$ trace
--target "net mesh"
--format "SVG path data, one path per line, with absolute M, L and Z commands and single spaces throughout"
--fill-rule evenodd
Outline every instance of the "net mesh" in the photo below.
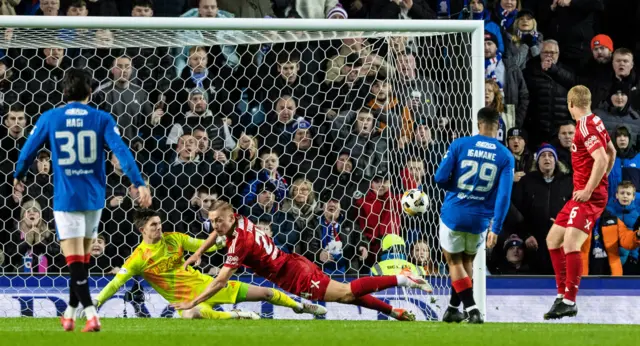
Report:
M 26 192 L 14 193 L 11 188 L 12 174 L 20 147 L 40 114 L 63 103 L 60 81 L 68 67 L 89 68 L 95 78 L 91 104 L 113 115 L 154 193 L 154 208 L 163 212 L 164 231 L 182 232 L 197 238 L 206 238 L 210 228 L 204 211 L 215 199 L 224 198 L 266 231 L 283 251 L 304 255 L 340 282 L 360 276 L 395 273 L 410 263 L 419 274 L 429 277 L 436 291 L 431 295 L 392 289 L 379 297 L 418 313 L 418 319 L 436 319 L 447 305 L 449 290 L 444 260 L 438 245 L 439 210 L 445 194 L 432 183 L 436 168 L 454 137 L 471 135 L 471 36 L 461 33 L 193 31 L 141 30 L 60 30 L 7 28 L 0 42 L 4 56 L 0 62 L 0 102 L 5 109 L 0 168 L 6 179 L 2 191 L 2 267 L 7 278 L 0 290 L 0 316 L 50 316 L 63 311 L 67 297 L 64 260 L 57 241 L 51 203 L 53 194 L 50 155 L 44 148 L 30 170 Z M 94 296 L 116 272 L 142 239 L 131 222 L 136 197 L 115 156 L 108 154 L 107 196 L 98 238 L 92 249 L 91 270 Z M 100 310 L 105 316 L 174 316 L 165 301 L 139 278 L 131 282 Z M 432 200 L 428 212 L 416 218 L 403 215 L 399 201 L 404 190 L 420 187 Z M 279 318 L 296 317 L 292 312 L 263 303 L 243 303 L 241 307 Z M 198 270 L 214 276 L 222 265 L 223 253 L 206 256 Z M 260 285 L 269 285 L 247 271 L 241 271 L 240 280 Z M 329 318 L 353 318 L 353 311 L 336 308 Z M 399 234 L 403 239 L 389 247 L 382 245 L 386 234 Z M 377 318 L 375 313 L 354 311 L 368 318 Z

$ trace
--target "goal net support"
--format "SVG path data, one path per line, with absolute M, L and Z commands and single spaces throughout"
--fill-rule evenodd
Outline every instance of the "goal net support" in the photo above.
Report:
M 66 68 L 85 68 L 95 77 L 91 104 L 112 114 L 154 193 L 154 207 L 163 213 L 164 231 L 174 231 L 205 239 L 210 227 L 204 211 L 213 200 L 224 198 L 271 236 L 280 250 L 307 256 L 335 280 L 347 282 L 355 277 L 395 273 L 406 266 L 429 278 L 436 291 L 431 295 L 408 290 L 388 290 L 377 295 L 393 305 L 413 310 L 421 320 L 439 319 L 447 306 L 451 287 L 438 239 L 439 211 L 445 193 L 433 184 L 434 172 L 453 138 L 476 134 L 476 113 L 484 105 L 483 24 L 479 21 L 244 19 L 3 16 L 0 37 L 0 89 L 6 138 L 2 138 L 0 170 L 5 177 L 0 210 L 5 225 L 0 235 L 0 266 L 5 274 L 0 281 L 0 316 L 53 316 L 63 311 L 68 295 L 65 264 L 53 231 L 51 161 L 45 148 L 31 168 L 25 193 L 13 194 L 9 184 L 19 148 L 41 113 L 64 103 L 60 82 Z M 107 194 L 99 234 L 92 251 L 91 272 L 92 296 L 97 294 L 130 257 L 142 238 L 131 222 L 136 198 L 112 153 L 107 154 Z M 174 316 L 167 303 L 140 276 L 127 284 L 100 309 L 103 316 Z M 428 212 L 415 218 L 404 215 L 398 202 L 404 190 L 420 187 L 432 201 Z M 485 249 L 479 251 L 474 268 L 474 291 L 477 304 L 485 313 Z M 374 313 L 329 303 L 329 319 L 380 318 Z M 292 318 L 293 313 L 259 303 L 238 305 L 277 318 Z M 222 263 L 222 254 L 210 254 L 197 269 L 214 276 Z M 248 271 L 242 271 L 237 279 L 257 285 L 271 285 Z M 173 261 L 156 267 L 171 268 Z

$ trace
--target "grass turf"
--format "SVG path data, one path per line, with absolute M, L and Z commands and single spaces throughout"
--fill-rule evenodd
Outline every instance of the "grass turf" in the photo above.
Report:
M 385 345 L 491 345 L 560 345 L 564 346 L 577 345 L 616 345 L 633 344 L 637 339 L 638 326 L 628 325 L 546 324 L 504 324 L 490 323 L 482 325 L 449 325 L 442 323 L 417 322 L 409 323 L 390 321 L 320 321 L 267 320 L 253 321 L 243 320 L 228 321 L 161 319 L 101 319 L 103 331 L 96 334 L 79 333 L 84 321 L 79 319 L 75 333 L 63 332 L 57 319 L 23 318 L 0 319 L 0 345 L 59 346 L 134 346 L 231 345 L 241 346 L 256 345 L 292 345 L 311 346 L 364 345 L 368 346 Z

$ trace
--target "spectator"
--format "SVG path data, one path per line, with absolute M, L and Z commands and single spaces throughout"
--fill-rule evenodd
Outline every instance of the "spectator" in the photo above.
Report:
M 276 200 L 274 193 L 276 191 L 276 187 L 271 181 L 256 183 L 256 198 L 249 204 L 243 204 L 240 209 L 242 214 L 250 218 L 251 220 L 256 222 L 261 219 L 267 219 L 272 220 L 279 208 L 279 206 Z
M 214 150 L 227 150 L 231 151 L 237 145 L 231 133 L 228 118 L 222 116 L 221 113 L 214 114 L 208 107 L 208 95 L 206 91 L 199 88 L 194 88 L 189 94 L 189 110 L 184 116 L 178 117 L 172 128 L 171 128 L 166 140 L 167 145 L 174 145 L 177 141 L 185 132 L 189 133 L 193 133 L 196 128 L 202 127 L 206 130 L 208 137 L 213 139 L 211 145 Z
M 554 131 L 560 124 L 572 119 L 567 109 L 567 96 L 569 87 L 562 85 L 551 78 L 547 72 L 552 66 L 557 64 L 563 66 L 558 61 L 560 54 L 558 43 L 552 40 L 543 41 L 540 57 L 532 59 L 527 63 L 527 67 L 523 72 L 527 85 L 528 90 L 530 90 L 530 104 L 525 127 L 532 136 L 529 143 L 531 148 L 535 148 L 543 142 L 550 142 L 554 136 Z
M 518 16 L 518 13 L 521 8 L 520 0 L 500 0 L 496 2 L 495 9 L 492 17 L 494 22 L 499 24 L 503 32 L 508 33 L 513 33 L 518 29 L 514 25 Z
M 417 266 L 407 260 L 407 253 L 408 253 L 404 239 L 398 235 L 394 234 L 386 234 L 382 240 L 382 245 L 381 250 L 380 261 L 371 268 L 371 275 L 381 276 L 382 275 L 397 275 L 408 272 L 422 277 L 426 274 L 422 271 L 422 267 Z
M 230 152 L 229 162 L 226 167 L 227 171 L 231 173 L 231 185 L 237 186 L 241 186 L 245 181 L 249 180 L 248 174 L 250 174 L 251 169 L 255 164 L 256 160 L 258 157 L 258 141 L 253 137 L 242 133 L 238 139 L 236 147 Z M 238 191 L 231 191 L 229 195 L 234 196 L 240 192 Z
M 640 207 L 635 202 L 636 192 L 636 188 L 632 182 L 624 179 L 617 187 L 615 195 L 607 204 L 607 210 L 625 224 L 628 229 L 632 230 L 637 220 L 640 216 Z M 621 246 L 619 250 L 620 256 L 620 261 L 623 267 L 624 267 L 628 259 L 633 259 L 633 262 L 638 263 L 639 252 L 637 249 L 633 250 L 628 250 Z
M 354 224 L 341 209 L 340 202 L 343 196 L 333 193 L 326 193 L 322 202 L 322 213 L 314 221 L 315 226 L 306 228 L 306 233 L 302 235 L 302 240 L 306 245 L 305 256 L 319 265 L 325 273 L 332 275 L 346 274 L 354 271 L 357 267 L 355 254 L 356 250 L 355 248 L 359 241 L 359 233 Z
M 282 154 L 285 146 L 290 143 L 293 135 L 300 121 L 304 121 L 303 117 L 296 117 L 298 110 L 297 101 L 289 95 L 284 95 L 279 98 L 275 104 L 274 110 L 269 115 L 266 122 L 259 127 L 258 134 L 259 142 L 261 147 L 266 147 L 277 153 Z M 250 128 L 246 131 L 250 133 L 256 133 L 255 128 Z
M 525 68 L 527 62 L 532 58 L 539 56 L 542 49 L 543 35 L 537 31 L 537 24 L 532 11 L 526 9 L 518 12 L 514 26 L 515 29 L 513 34 L 507 33 L 507 37 L 512 43 L 506 53 L 506 59 L 513 59 L 515 65 L 522 70 Z
M 316 196 L 311 182 L 303 178 L 299 178 L 291 184 L 290 194 L 290 198 L 285 198 L 281 209 L 274 217 L 274 225 L 278 230 L 275 234 L 275 239 L 280 246 L 287 252 L 303 253 L 301 246 L 301 234 L 308 234 L 308 229 L 313 227 L 312 223 L 317 206 Z
M 17 161 L 20 150 L 26 141 L 26 133 L 27 121 L 23 106 L 16 103 L 8 108 L 8 113 L 4 116 L 3 127 L 0 127 L 0 162 L 7 160 L 13 163 Z
M 514 234 L 505 242 L 503 248 L 506 253 L 506 255 L 499 267 L 497 274 L 507 275 L 522 274 L 529 274 L 530 272 L 529 265 L 526 263 L 525 258 L 524 243 L 518 236 Z
M 321 167 L 319 177 L 314 183 L 314 191 L 321 191 L 321 196 L 325 196 L 329 194 L 336 196 L 344 196 L 340 201 L 342 210 L 349 214 L 352 206 L 351 197 L 355 195 L 358 189 L 358 185 L 362 178 L 362 172 L 355 169 L 356 165 L 355 160 L 350 157 L 350 152 L 347 150 L 339 153 L 336 157 L 332 155 L 327 158 L 326 163 Z
M 618 84 L 622 84 L 627 86 L 631 93 L 629 96 L 633 106 L 640 103 L 638 99 L 638 88 L 640 85 L 640 78 L 634 68 L 634 58 L 633 54 L 629 49 L 623 48 L 618 48 L 613 54 L 613 66 L 615 75 L 614 82 L 614 86 Z M 614 88 L 611 88 L 612 91 Z
M 307 120 L 299 120 L 297 124 L 292 140 L 285 148 L 281 160 L 285 172 L 284 177 L 291 182 L 299 177 L 303 177 L 310 181 L 315 182 L 319 175 L 319 171 L 324 162 L 323 157 L 319 156 L 319 152 L 318 148 L 314 142 L 314 134 L 315 130 Z
M 119 271 L 123 263 L 122 258 L 109 256 L 106 250 L 110 247 L 105 238 L 101 233 L 97 238 L 93 240 L 90 255 L 91 253 L 90 261 L 88 265 L 89 274 L 116 275 Z
M 16 15 L 16 12 L 15 7 L 18 6 L 21 0 L 7 0 L 2 2 L 0 5 L 0 15 Z
M 39 204 L 34 200 L 28 200 L 22 206 L 20 213 L 20 221 L 18 222 L 17 229 L 12 235 L 11 247 L 5 246 L 6 253 L 11 254 L 11 263 L 16 270 L 21 272 L 30 273 L 34 272 L 43 273 L 59 271 L 64 265 L 64 258 L 60 253 L 60 246 L 55 240 L 54 234 L 49 229 L 46 223 L 42 218 L 42 210 Z
M 101 109 L 111 114 L 115 117 L 125 139 L 131 141 L 139 135 L 140 128 L 145 122 L 158 116 L 159 109 L 154 111 L 147 92 L 140 86 L 132 82 L 133 77 L 132 60 L 127 56 L 120 56 L 114 60 L 111 72 L 111 80 L 102 84 L 93 92 L 92 101 Z
M 49 16 L 58 16 L 60 11 L 60 0 L 40 0 L 40 7 L 36 14 L 40 15 Z
M 327 62 L 327 70 L 326 77 L 314 102 L 320 105 L 320 110 L 318 115 L 312 119 L 315 124 L 323 124 L 323 127 L 330 127 L 332 121 L 337 116 L 339 112 L 355 108 L 364 104 L 366 98 L 369 91 L 369 86 L 365 80 L 366 76 L 362 68 L 363 64 L 363 60 L 358 53 L 352 53 L 343 58 L 339 56 Z M 333 66 L 341 63 L 341 67 Z
M 631 93 L 627 84 L 623 83 L 617 83 L 611 90 L 612 92 L 606 101 L 603 101 L 593 112 L 600 117 L 611 137 L 614 137 L 615 131 L 619 126 L 624 125 L 629 129 L 629 133 L 634 135 L 629 138 L 629 147 L 640 148 L 637 136 L 640 132 L 640 115 L 633 106 L 630 97 Z
M 557 137 L 551 143 L 556 150 L 558 157 L 558 161 L 563 163 L 569 170 L 570 172 L 572 171 L 571 148 L 576 129 L 575 122 L 572 120 L 568 120 L 567 122 L 559 124 Z
M 548 38 L 556 40 L 563 49 L 562 62 L 574 70 L 581 69 L 588 59 L 589 55 L 588 49 L 590 41 L 595 35 L 600 13 L 604 9 L 603 5 L 603 1 L 598 0 L 594 1 L 575 2 L 568 0 L 559 0 L 551 5 L 552 11 L 549 26 L 542 30 Z
M 464 7 L 460 13 L 458 19 L 482 20 L 486 22 L 491 20 L 491 13 L 488 8 L 485 0 L 464 0 Z M 438 16 L 444 15 L 447 19 L 451 17 L 449 6 L 447 6 L 447 1 L 444 2 L 446 11 L 438 11 Z M 442 4 L 443 2 L 439 2 Z
M 524 123 L 527 112 L 529 92 L 521 71 L 517 67 L 507 60 L 503 60 L 503 52 L 498 50 L 498 40 L 496 35 L 489 32 L 485 32 L 485 75 L 487 79 L 493 79 L 498 85 L 503 93 L 504 99 L 505 107 L 514 107 L 516 116 L 516 126 L 520 127 Z
M 243 191 L 243 204 L 252 204 L 257 197 L 257 188 L 260 183 L 270 182 L 276 186 L 274 193 L 276 202 L 279 203 L 287 196 L 288 185 L 285 179 L 279 174 L 279 157 L 277 153 L 266 151 L 260 155 L 260 169 L 254 179 L 247 184 Z
M 401 210 L 400 199 L 401 196 L 393 193 L 391 189 L 391 183 L 388 177 L 383 175 L 376 175 L 372 180 L 369 191 L 363 196 L 360 192 L 356 192 L 355 199 L 355 206 L 358 210 L 357 223 L 363 234 L 362 241 L 357 250 L 361 259 L 365 264 L 363 268 L 371 268 L 374 263 L 378 261 L 377 257 L 381 247 L 381 241 L 384 236 L 388 234 L 399 234 L 401 221 L 400 215 L 397 211 Z
M 353 0 L 350 8 L 359 8 L 354 15 L 356 17 L 362 17 L 366 15 L 367 18 L 376 19 L 436 19 L 436 13 L 431 9 L 426 0 L 395 0 L 391 1 L 381 0 L 366 1 L 358 0 Z
M 446 267 L 445 269 L 442 262 L 439 266 L 434 259 L 432 255 L 431 249 L 427 241 L 423 240 L 418 240 L 411 246 L 410 257 L 410 261 L 423 271 L 425 276 L 433 276 L 447 273 L 446 272 Z
M 11 67 L 7 59 L 0 59 L 0 109 L 6 109 L 18 101 L 18 91 L 25 89 L 24 81 L 16 81 L 17 78 L 15 78 L 14 71 Z
M 609 185 L 608 194 L 611 198 L 616 195 L 618 186 L 623 181 L 631 181 L 637 190 L 640 186 L 640 156 L 637 149 L 632 144 L 631 139 L 638 134 L 632 132 L 629 126 L 625 125 L 619 125 L 616 129 L 611 137 L 617 152 L 616 159 L 608 178 Z
M 514 156 L 515 162 L 515 169 L 514 182 L 517 182 L 529 172 L 533 166 L 534 157 L 531 154 L 526 146 L 526 142 L 528 141 L 527 132 L 519 128 L 513 127 L 507 133 L 507 146 Z
M 337 140 L 334 143 L 334 151 L 344 152 L 349 150 L 351 158 L 356 161 L 356 165 L 355 169 L 361 171 L 365 179 L 371 179 L 376 172 L 388 172 L 387 164 L 384 158 L 387 153 L 387 141 L 384 135 L 375 128 L 376 123 L 373 111 L 365 108 L 359 111 L 353 125 L 344 127 L 337 136 Z
M 218 5 L 219 9 L 232 13 L 239 18 L 255 18 L 276 17 L 273 11 L 271 2 L 268 0 L 219 0 Z
M 205 186 L 202 186 L 197 188 L 190 201 L 189 205 L 189 209 L 181 213 L 180 217 L 174 220 L 169 221 L 175 225 L 175 230 L 178 232 L 187 234 L 192 237 L 197 238 L 206 238 L 211 233 L 210 224 L 208 217 L 208 211 L 212 204 L 218 200 L 218 194 L 214 191 Z
M 39 152 L 37 158 L 30 170 L 30 174 L 27 177 L 27 181 L 29 182 L 26 195 L 30 198 L 36 200 L 42 208 L 42 218 L 48 223 L 53 221 L 53 194 L 54 190 L 53 183 L 53 178 L 51 170 L 51 157 L 50 152 L 45 149 Z
M 515 126 L 515 116 L 513 107 L 509 107 L 512 109 L 505 109 L 503 98 L 499 85 L 492 79 L 485 79 L 485 107 L 490 107 L 496 110 L 500 115 L 499 128 L 497 136 L 497 139 L 504 144 L 507 145 L 506 135 L 510 129 Z
M 276 1 L 274 3 L 274 12 L 278 18 L 291 17 L 297 15 L 302 18 L 309 19 L 321 19 L 325 18 L 334 19 L 344 19 L 348 18 L 347 13 L 338 0 L 296 0 L 295 2 L 285 1 Z
M 20 100 L 25 106 L 26 114 L 32 117 L 33 123 L 36 123 L 39 115 L 59 105 L 63 99 L 62 91 L 59 82 L 63 79 L 66 69 L 71 66 L 71 61 L 65 55 L 65 50 L 62 48 L 45 48 L 39 51 L 38 57 L 34 57 L 29 60 L 29 69 L 30 73 L 21 74 L 21 78 L 28 82 L 27 87 L 20 95 Z
M 88 11 L 86 2 L 83 0 L 72 0 L 66 10 L 66 15 L 69 16 L 85 16 L 85 17 L 89 15 L 89 11 Z
M 520 180 L 514 187 L 512 195 L 512 203 L 524 218 L 524 223 L 519 226 L 518 233 L 525 241 L 526 246 L 532 256 L 530 263 L 533 274 L 550 275 L 554 272 L 546 243 L 546 236 L 553 223 L 553 219 L 563 207 L 566 201 L 572 198 L 572 192 L 573 188 L 572 177 L 563 163 L 558 161 L 557 154 L 554 147 L 548 144 L 543 144 L 536 154 L 536 166 L 524 176 Z
M 155 47 L 151 48 L 137 47 L 130 47 L 126 49 L 126 55 L 132 58 L 131 63 L 135 71 L 136 79 L 140 82 L 143 89 L 149 93 L 149 100 L 156 105 L 155 109 L 158 109 L 157 103 L 160 102 L 162 93 L 169 89 L 171 81 L 176 78 L 177 73 L 174 67 L 174 60 L 168 47 Z M 131 17 L 154 17 L 153 0 L 134 0 L 131 12 Z

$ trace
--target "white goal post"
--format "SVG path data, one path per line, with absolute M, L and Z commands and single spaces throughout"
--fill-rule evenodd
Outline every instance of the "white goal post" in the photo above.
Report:
M 89 17 L 7 16 L 0 16 L 0 28 L 6 28 L 3 36 L 0 29 L 0 49 L 35 49 L 51 47 L 109 49 L 136 47 L 171 47 L 227 45 L 233 46 L 245 44 L 267 44 L 294 41 L 332 40 L 356 37 L 372 38 L 400 36 L 437 36 L 464 32 L 469 40 L 463 44 L 470 46 L 467 53 L 470 66 L 453 66 L 452 69 L 463 69 L 468 79 L 466 83 L 470 86 L 467 98 L 472 104 L 457 104 L 443 105 L 443 108 L 468 108 L 467 114 L 471 115 L 469 132 L 477 133 L 477 113 L 484 105 L 485 76 L 484 71 L 484 21 L 458 20 L 361 20 L 357 19 L 341 20 L 313 19 L 245 19 L 173 18 Z M 473 276 L 475 300 L 481 312 L 486 316 L 486 249 L 482 248 L 475 259 Z M 93 30 L 109 30 L 115 34 L 109 38 L 98 38 Z M 74 37 L 59 32 L 72 29 Z M 185 35 L 184 32 L 198 32 L 198 35 Z M 437 224 L 439 220 L 431 220 L 432 225 Z M 4 304 L 0 299 L 0 308 Z M 451 72 L 443 71 L 445 75 Z M 446 81 L 452 83 L 459 81 Z

